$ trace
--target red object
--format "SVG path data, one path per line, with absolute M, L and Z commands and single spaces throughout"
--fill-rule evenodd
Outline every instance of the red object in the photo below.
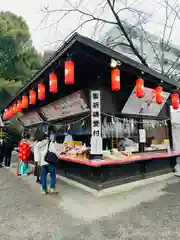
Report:
M 13 104 L 12 111 L 12 112 L 14 116 L 17 112 L 17 109 L 16 104 Z
M 136 80 L 136 97 L 139 98 L 143 98 L 145 94 L 144 91 L 144 80 L 141 78 L 140 78 Z
M 162 104 L 163 102 L 163 88 L 159 86 L 158 87 L 157 86 L 155 90 L 156 102 L 158 104 Z
M 18 99 L 17 106 L 17 112 L 21 112 L 22 110 L 22 102 L 19 100 Z
M 126 157 L 120 161 L 115 160 L 113 161 L 107 161 L 109 160 L 94 162 L 96 161 L 85 161 L 79 158 L 74 158 L 69 156 L 60 155 L 60 159 L 64 161 L 78 163 L 84 165 L 92 166 L 93 167 L 97 167 L 107 165 L 116 165 L 127 164 L 144 160 L 146 161 L 154 159 L 163 159 L 165 160 L 171 156 L 179 156 L 180 154 L 180 152 L 173 152 L 169 153 L 155 153 L 135 156 L 131 158 Z
M 8 115 L 10 119 L 11 118 L 13 114 L 12 113 L 12 107 L 10 107 L 8 111 Z
M 28 108 L 28 96 L 22 96 L 22 108 Z
M 5 109 L 3 115 L 3 120 L 7 120 L 8 118 L 8 111 L 9 110 Z
M 18 159 L 24 161 L 22 162 L 28 163 L 30 159 L 30 146 L 25 140 L 21 140 L 19 144 L 18 149 L 19 154 L 18 155 Z
M 171 96 L 172 100 L 172 105 L 173 109 L 177 110 L 179 107 L 179 95 L 177 93 L 173 93 Z
M 31 89 L 29 95 L 29 102 L 31 105 L 36 104 L 36 91 L 33 89 Z
M 57 75 L 54 73 L 50 73 L 49 76 L 49 88 L 51 93 L 57 93 L 58 91 L 58 84 Z
M 41 100 L 45 100 L 45 85 L 43 83 L 39 83 L 38 86 L 38 99 Z
M 68 85 L 73 85 L 74 83 L 74 62 L 71 60 L 67 60 L 69 61 L 65 61 L 65 84 Z
M 6 118 L 7 121 L 10 117 L 10 113 L 9 109 L 7 109 L 5 114 Z
M 112 91 L 119 91 L 120 89 L 120 70 L 118 69 L 113 69 L 111 72 L 111 83 Z

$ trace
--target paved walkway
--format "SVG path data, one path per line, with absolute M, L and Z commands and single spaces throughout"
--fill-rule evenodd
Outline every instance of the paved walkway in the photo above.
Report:
M 56 196 L 40 196 L 38 183 L 37 185 L 33 176 L 22 178 L 17 178 L 10 170 L 0 169 L 0 240 L 6 239 L 15 240 L 27 239 L 31 240 L 35 239 L 80 240 L 111 240 L 142 240 L 140 239 L 160 240 L 164 239 L 173 240 L 180 239 L 180 179 L 174 177 L 171 179 L 149 185 L 129 192 L 97 199 L 91 195 L 73 187 L 71 187 L 59 181 L 58 186 L 60 193 Z

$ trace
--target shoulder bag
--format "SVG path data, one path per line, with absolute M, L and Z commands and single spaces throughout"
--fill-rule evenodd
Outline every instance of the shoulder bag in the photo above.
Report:
M 44 159 L 46 163 L 47 162 L 49 164 L 56 165 L 54 164 L 58 164 L 56 163 L 60 160 L 59 159 L 55 153 L 49 151 L 50 141 L 49 141 L 48 145 L 47 152 Z

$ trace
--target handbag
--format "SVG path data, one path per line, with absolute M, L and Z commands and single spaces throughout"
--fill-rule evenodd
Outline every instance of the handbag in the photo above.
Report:
M 46 163 L 47 162 L 49 164 L 53 164 L 53 165 L 57 164 L 57 163 L 59 160 L 56 154 L 52 152 L 49 151 L 50 141 L 49 141 L 48 145 L 47 152 L 44 159 Z

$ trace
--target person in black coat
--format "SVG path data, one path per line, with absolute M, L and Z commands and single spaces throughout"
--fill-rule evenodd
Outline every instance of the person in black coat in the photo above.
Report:
M 0 167 L 1 169 L 3 165 L 4 153 L 4 142 L 1 138 L 0 145 Z
M 4 164 L 6 168 L 9 168 L 11 163 L 11 158 L 13 149 L 13 145 L 11 140 L 8 138 L 7 137 L 4 141 L 4 155 L 5 161 L 4 159 Z

